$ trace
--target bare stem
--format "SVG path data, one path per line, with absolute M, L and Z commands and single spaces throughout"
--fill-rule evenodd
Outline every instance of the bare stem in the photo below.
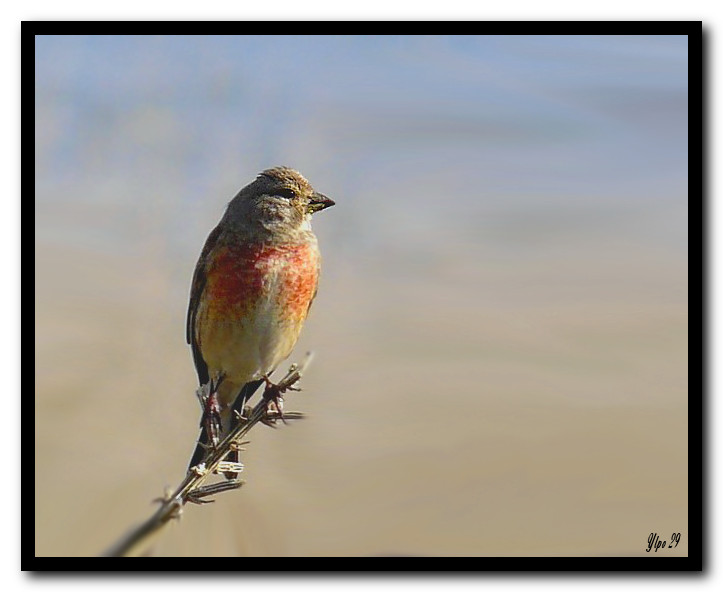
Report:
M 218 472 L 219 466 L 234 448 L 238 449 L 239 444 L 245 435 L 259 422 L 274 417 L 268 413 L 268 401 L 263 396 L 247 417 L 243 418 L 229 434 L 215 448 L 210 447 L 203 461 L 190 469 L 186 476 L 174 492 L 160 499 L 161 505 L 149 519 L 130 532 L 105 552 L 103 556 L 138 556 L 146 552 L 156 534 L 173 519 L 179 519 L 184 505 L 189 502 L 200 504 L 212 501 L 203 499 L 220 492 L 240 488 L 244 482 L 236 479 L 210 485 L 202 485 L 210 476 Z M 298 389 L 290 388 L 298 381 L 314 357 L 309 351 L 300 364 L 293 364 L 277 386 L 281 391 Z M 298 419 L 304 415 L 297 412 L 284 412 L 283 419 Z

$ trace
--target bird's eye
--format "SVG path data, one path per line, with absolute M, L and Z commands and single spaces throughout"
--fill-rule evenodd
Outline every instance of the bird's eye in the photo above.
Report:
M 288 199 L 292 199 L 296 196 L 295 192 L 291 189 L 289 188 L 283 187 L 279 189 L 275 192 L 275 193 L 280 196 Z

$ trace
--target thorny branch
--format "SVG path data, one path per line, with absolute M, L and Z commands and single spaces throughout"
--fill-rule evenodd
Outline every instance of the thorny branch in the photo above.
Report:
M 235 479 L 208 485 L 203 484 L 211 475 L 229 470 L 239 472 L 243 468 L 223 460 L 233 450 L 242 450 L 243 438 L 257 423 L 279 418 L 279 413 L 268 412 L 268 400 L 263 396 L 260 401 L 245 415 L 231 432 L 215 447 L 210 447 L 203 461 L 191 469 L 175 491 L 158 500 L 161 504 L 157 511 L 145 522 L 130 532 L 105 552 L 103 556 L 138 556 L 146 552 L 155 535 L 173 519 L 179 519 L 184 505 L 189 502 L 200 504 L 212 502 L 206 498 L 221 492 L 240 488 L 245 482 Z M 280 391 L 299 389 L 292 386 L 298 381 L 312 360 L 313 355 L 309 351 L 300 364 L 292 364 L 288 372 L 277 385 Z M 301 419 L 304 415 L 299 412 L 283 412 L 283 420 Z

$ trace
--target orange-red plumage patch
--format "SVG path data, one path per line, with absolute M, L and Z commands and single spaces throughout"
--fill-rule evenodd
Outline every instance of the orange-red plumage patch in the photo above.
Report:
M 307 245 L 290 249 L 285 255 L 290 263 L 282 277 L 283 287 L 279 292 L 279 303 L 283 312 L 283 317 L 299 321 L 305 318 L 312 300 L 314 296 L 318 279 L 318 250 Z
M 208 300 L 210 316 L 230 320 L 235 316 L 243 316 L 264 297 L 274 297 L 270 290 L 274 290 L 280 318 L 291 320 L 304 320 L 315 291 L 318 273 L 318 251 L 309 245 L 283 246 L 255 246 L 237 247 L 225 246 L 218 249 L 207 271 L 205 298 Z M 273 277 L 278 283 L 274 288 L 270 284 Z

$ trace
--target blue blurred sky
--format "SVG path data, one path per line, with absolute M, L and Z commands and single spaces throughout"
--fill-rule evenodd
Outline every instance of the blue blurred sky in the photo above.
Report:
M 345 258 L 365 249 L 383 256 L 388 249 L 411 244 L 424 250 L 430 235 L 483 248 L 545 247 L 560 240 L 573 245 L 591 235 L 610 233 L 649 238 L 654 246 L 685 249 L 687 221 L 687 37 L 662 36 L 49 36 L 36 37 L 36 228 L 40 239 L 74 242 L 81 245 L 125 242 L 139 208 L 155 207 L 165 221 L 158 229 L 175 249 L 198 249 L 187 237 L 190 229 L 203 235 L 234 192 L 264 168 L 282 163 L 297 168 L 339 203 L 332 232 Z M 79 227 L 70 214 L 56 209 L 69 202 L 100 221 Z

